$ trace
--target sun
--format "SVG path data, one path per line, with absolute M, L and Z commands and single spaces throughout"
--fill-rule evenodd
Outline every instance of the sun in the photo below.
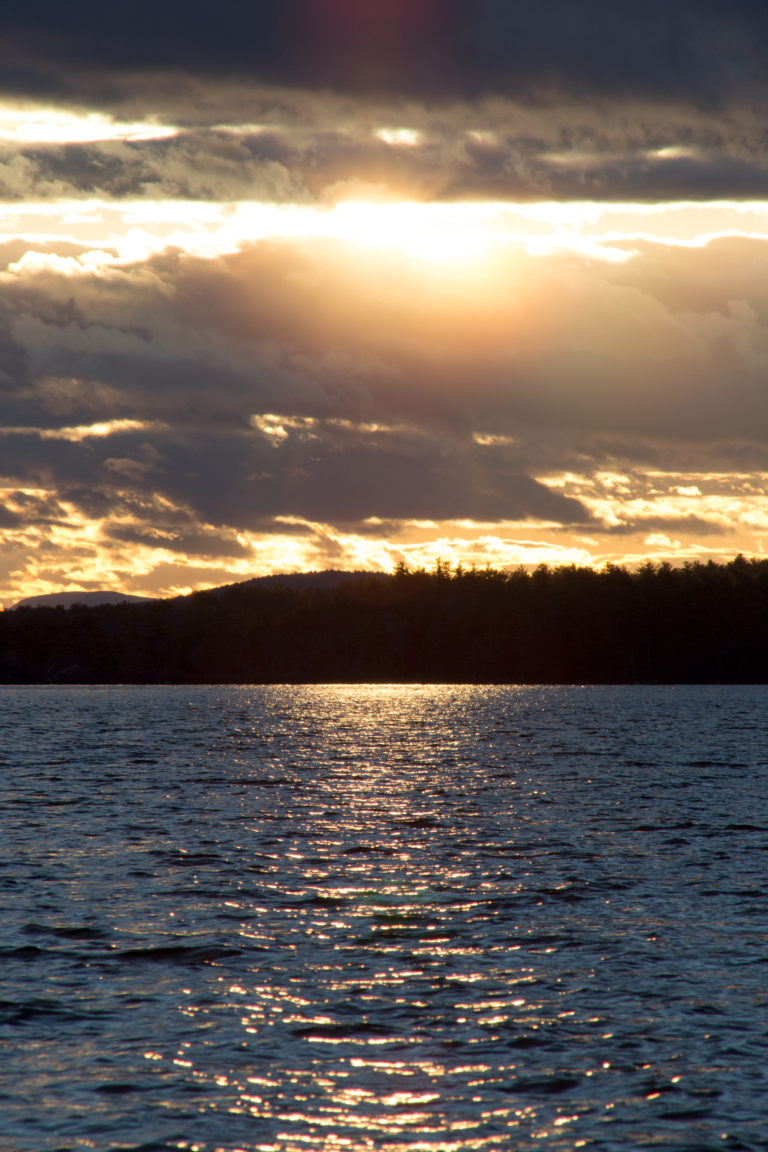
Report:
M 445 264 L 471 261 L 481 258 L 504 238 L 496 226 L 497 214 L 493 206 L 473 204 L 463 205 L 440 205 L 406 201 L 388 202 L 348 200 L 339 202 L 329 207 L 294 205 L 273 206 L 254 203 L 239 205 L 229 219 L 230 231 L 241 239 L 320 239 L 370 250 L 405 252 L 417 258 Z
M 468 261 L 485 255 L 492 241 L 492 234 L 482 213 L 473 206 L 433 205 L 405 202 L 387 204 L 359 202 L 342 202 L 334 210 L 332 225 L 339 238 L 367 247 L 404 251 L 422 259 L 444 263 Z

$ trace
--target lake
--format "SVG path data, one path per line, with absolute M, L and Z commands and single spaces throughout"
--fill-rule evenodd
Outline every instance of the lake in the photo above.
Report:
M 0 1151 L 183 1150 L 198 1152 L 471 1152 L 476 1150 L 765 1149 L 768 1141 L 768 687 L 448 687 L 412 686 L 0 688 L 0 906 Z

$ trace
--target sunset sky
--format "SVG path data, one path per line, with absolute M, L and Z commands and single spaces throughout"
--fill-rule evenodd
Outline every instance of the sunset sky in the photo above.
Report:
M 38 593 L 105 588 L 146 595 L 170 595 L 268 573 L 330 568 L 391 570 L 396 563 L 593 564 L 764 555 L 768 543 L 768 6 L 748 0 L 275 0 L 70 0 L 28 0 L 0 17 L 0 605 Z

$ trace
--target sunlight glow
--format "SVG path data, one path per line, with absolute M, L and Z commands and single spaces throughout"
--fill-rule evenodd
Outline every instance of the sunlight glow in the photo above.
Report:
M 451 206 L 445 211 L 433 205 L 429 211 L 424 211 L 424 206 L 412 204 L 394 204 L 374 205 L 356 202 L 347 202 L 338 205 L 335 212 L 341 237 L 359 244 L 385 248 L 402 248 L 418 256 L 432 260 L 460 260 L 483 255 L 491 238 L 480 225 L 482 218 L 464 222 Z
M 87 425 L 81 425 L 52 429 L 28 429 L 22 430 L 0 429 L 0 435 L 4 435 L 10 432 L 27 431 L 35 433 L 42 439 L 63 440 L 74 442 L 78 442 L 91 438 L 104 438 L 118 433 L 132 431 L 146 431 L 160 427 L 157 423 L 128 419 L 116 419 Z
M 573 477 L 561 490 L 580 497 L 602 524 L 621 530 L 613 540 L 571 533 L 559 543 L 545 524 L 525 524 L 525 535 L 515 534 L 515 525 L 487 526 L 471 523 L 403 522 L 392 537 L 386 524 L 378 534 L 360 535 L 294 517 L 277 518 L 292 529 L 291 534 L 237 533 L 239 554 L 208 559 L 184 548 L 174 531 L 148 529 L 149 508 L 141 520 L 130 516 L 114 517 L 108 522 L 92 518 L 43 489 L 0 489 L 0 504 L 20 521 L 4 530 L 6 575 L 2 600 L 7 607 L 25 595 L 103 587 L 142 594 L 171 596 L 261 575 L 333 568 L 390 572 L 402 561 L 412 568 L 433 569 L 438 561 L 454 566 L 507 569 L 576 564 L 595 567 L 610 562 L 632 566 L 646 560 L 731 559 L 735 550 L 728 526 L 738 520 L 755 534 L 751 552 L 763 555 L 762 533 L 768 543 L 768 496 L 754 481 L 737 497 L 727 491 L 727 479 L 721 476 L 722 493 L 700 483 L 702 497 L 680 492 L 685 476 L 670 475 L 662 490 L 656 477 L 657 491 L 643 490 L 642 477 L 628 477 L 629 495 L 599 483 L 592 488 L 584 478 Z M 694 512 L 698 520 L 712 522 L 711 534 L 682 539 L 678 525 Z M 23 521 L 30 505 L 49 506 L 56 521 L 40 525 Z M 201 539 L 218 537 L 214 525 L 200 525 L 194 530 Z M 158 524 L 167 512 L 163 501 L 157 508 Z M 132 541 L 136 531 L 145 541 L 140 549 Z M 671 530 L 663 531 L 664 520 L 671 521 Z M 557 477 L 546 479 L 555 488 Z
M 422 141 L 422 135 L 418 130 L 401 127 L 399 128 L 382 128 L 376 131 L 375 136 L 384 142 L 391 145 L 398 146 L 416 146 Z
M 549 258 L 570 253 L 589 261 L 620 263 L 630 260 L 643 245 L 651 243 L 698 248 L 724 238 L 768 239 L 768 202 L 719 202 L 652 205 L 542 202 L 527 204 L 488 202 L 434 203 L 341 200 L 332 206 L 244 201 L 225 203 L 137 199 L 118 202 L 92 199 L 0 203 L 0 244 L 25 241 L 31 249 L 10 265 L 9 272 L 50 269 L 68 275 L 147 259 L 171 247 L 201 258 L 215 258 L 259 241 L 336 243 L 364 251 L 398 251 L 444 268 L 452 263 L 460 270 L 495 253 L 520 251 L 535 257 Z M 38 250 L 64 241 L 84 248 L 78 256 Z
M 69 111 L 59 108 L 23 105 L 19 106 L 0 106 L 0 140 L 18 144 L 35 143 L 69 144 L 114 141 L 127 141 L 134 142 L 170 138 L 179 132 L 175 127 L 160 124 L 151 119 L 143 122 L 120 122 L 99 112 L 87 111 Z

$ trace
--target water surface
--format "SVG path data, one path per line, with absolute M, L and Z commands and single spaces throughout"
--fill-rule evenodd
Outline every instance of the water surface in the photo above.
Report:
M 477 1149 L 768 1149 L 768 858 L 768 688 L 328 686 L 324 687 L 10 688 L 0 689 L 0 924 L 0 1150 L 18 1152 L 195 1149 L 201 1152 L 466 1152 Z

